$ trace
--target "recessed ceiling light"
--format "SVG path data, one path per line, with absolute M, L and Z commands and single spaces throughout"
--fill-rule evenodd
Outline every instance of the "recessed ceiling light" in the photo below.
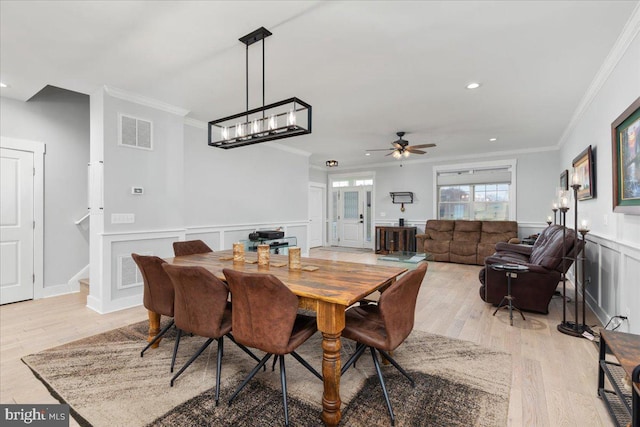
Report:
M 473 83 L 469 83 L 466 87 L 468 89 L 475 89 L 480 87 L 480 84 L 476 82 L 471 82 Z
M 372 153 L 367 153 L 369 152 L 365 153 L 365 156 L 370 156 L 371 154 Z
M 489 140 L 490 142 L 494 142 L 498 139 L 494 137 L 495 138 L 490 138 Z
M 6 83 L 0 82 L 0 88 L 6 88 L 9 86 L 5 84 Z

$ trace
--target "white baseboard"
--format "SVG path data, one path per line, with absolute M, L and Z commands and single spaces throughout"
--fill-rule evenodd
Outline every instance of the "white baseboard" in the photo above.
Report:
M 91 295 L 87 296 L 87 307 L 100 314 L 105 314 L 117 311 L 135 307 L 142 305 L 142 294 L 140 294 L 103 303 L 99 300 Z
M 89 278 L 90 270 L 90 264 L 88 264 L 77 273 L 70 279 L 69 278 L 68 285 L 71 287 L 78 285 L 79 287 L 79 281 L 80 279 Z
M 80 288 L 79 282 L 76 281 L 75 286 L 69 284 L 63 284 L 51 286 L 44 287 L 42 292 L 42 298 L 46 298 L 68 294 L 73 293 L 79 292 Z

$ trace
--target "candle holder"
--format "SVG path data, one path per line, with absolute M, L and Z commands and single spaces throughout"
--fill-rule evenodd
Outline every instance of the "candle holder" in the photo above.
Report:
M 575 321 L 566 321 L 566 304 L 568 300 L 566 296 L 566 273 L 562 274 L 563 286 L 563 322 L 557 326 L 558 331 L 571 336 L 582 337 L 585 331 L 593 335 L 592 331 L 585 323 L 585 286 L 584 275 L 585 277 L 584 249 L 586 242 L 585 237 L 588 232 L 585 226 L 578 230 L 578 214 L 577 210 L 578 206 L 578 202 L 577 193 L 582 185 L 575 183 L 571 185 L 573 191 L 574 205 L 574 229 L 576 241 L 574 245 L 575 251 L 575 255 L 569 258 L 566 253 L 566 246 L 563 242 L 563 270 L 565 270 L 566 260 L 569 259 L 574 262 L 574 276 L 575 286 L 574 305 Z M 579 282 L 582 290 L 582 323 L 578 323 L 579 313 L 578 292 Z M 563 230 L 563 239 L 565 238 L 566 226 Z M 579 233 L 583 238 L 578 238 Z M 580 281 L 579 271 L 582 276 Z M 578 265 L 580 260 L 580 269 Z
M 551 217 L 549 216 L 548 215 L 547 220 L 546 222 L 549 227 L 551 224 Z

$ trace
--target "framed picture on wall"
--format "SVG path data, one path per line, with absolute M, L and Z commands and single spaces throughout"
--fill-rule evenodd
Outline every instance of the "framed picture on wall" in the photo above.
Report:
M 560 188 L 563 190 L 568 190 L 568 170 L 564 170 L 560 175 Z
M 640 215 L 640 96 L 612 123 L 612 163 L 613 181 L 613 211 L 622 213 Z
M 583 200 L 590 199 L 595 197 L 595 189 L 593 157 L 593 153 L 591 145 L 590 145 L 574 159 L 572 164 L 573 168 L 573 173 L 578 176 L 576 178 L 572 176 L 572 184 L 575 183 L 581 184 L 578 190 L 577 195 L 578 200 Z

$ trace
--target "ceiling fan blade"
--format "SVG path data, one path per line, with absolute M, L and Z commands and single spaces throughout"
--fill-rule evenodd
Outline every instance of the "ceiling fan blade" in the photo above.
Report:
M 384 156 L 389 156 L 393 154 L 395 151 L 395 150 L 386 155 Z
M 413 154 L 426 154 L 426 151 L 419 150 L 413 149 L 410 147 L 406 150 Z
M 394 147 L 394 149 L 398 149 L 398 150 L 402 149 L 402 145 L 397 142 L 393 142 L 391 143 Z
M 427 148 L 436 147 L 436 144 L 421 144 L 419 145 L 413 145 L 410 147 L 415 148 Z
M 392 148 L 388 148 L 390 149 L 369 149 L 365 151 L 384 151 L 395 150 Z

